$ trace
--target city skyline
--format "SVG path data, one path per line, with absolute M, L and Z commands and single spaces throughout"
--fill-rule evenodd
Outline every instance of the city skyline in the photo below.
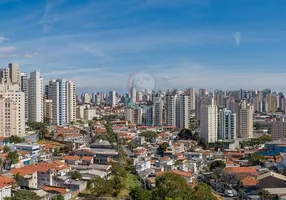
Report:
M 79 4 L 62 1 L 12 1 L 2 0 L 0 11 L 2 30 L 0 34 L 0 66 L 5 67 L 8 62 L 15 62 L 19 63 L 23 71 L 29 71 L 40 70 L 46 81 L 53 77 L 74 80 L 78 87 L 79 91 L 111 90 L 122 91 L 125 87 L 126 81 L 133 72 L 140 71 L 151 74 L 156 82 L 156 89 L 167 89 L 167 87 L 185 88 L 191 86 L 197 88 L 207 88 L 212 91 L 216 88 L 227 89 L 253 88 L 259 90 L 268 87 L 284 92 L 286 72 L 283 67 L 286 61 L 281 54 L 284 49 L 285 38 L 283 28 L 283 19 L 286 14 L 282 10 L 286 2 L 279 0 L 274 3 L 267 1 L 215 1 L 179 0 L 175 2 L 170 0 L 110 1 L 83 1 Z M 21 13 L 26 17 L 20 17 L 15 13 Z M 6 9 L 12 10 L 7 14 Z

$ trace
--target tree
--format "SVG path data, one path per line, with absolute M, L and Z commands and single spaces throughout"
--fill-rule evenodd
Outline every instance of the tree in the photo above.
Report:
M 200 137 L 199 133 L 197 132 L 196 131 L 193 135 L 193 140 L 198 141 L 199 141 Z
M 3 161 L 1 157 L 0 160 L 0 171 L 4 170 L 3 169 L 4 162 Z
M 208 148 L 208 144 L 204 138 L 200 138 L 198 142 L 198 145 L 202 147 L 203 149 L 207 149 Z
M 73 173 L 72 171 L 71 178 L 77 180 L 81 180 L 82 178 L 82 176 L 80 172 L 78 171 L 74 171 Z
M 40 197 L 34 192 L 27 190 L 17 190 L 15 193 L 14 197 L 9 197 L 4 199 L 7 200 L 39 200 L 42 198 Z
M 56 195 L 56 196 L 51 199 L 53 200 L 64 200 L 64 196 L 60 194 L 58 195 Z
M 115 197 L 117 197 L 120 192 L 125 186 L 124 182 L 123 177 L 121 177 L 117 175 L 115 176 L 114 176 L 112 180 L 110 181 L 112 181 L 113 195 Z
M 148 131 L 140 133 L 140 137 L 141 136 L 145 137 L 145 140 L 149 142 L 153 139 L 157 137 L 158 133 L 153 131 Z
M 264 200 L 270 200 L 271 198 L 270 199 L 270 194 L 267 190 L 263 190 L 263 188 L 259 193 L 260 197 Z
M 152 195 L 151 191 L 147 190 L 142 189 L 144 188 L 138 187 L 136 187 L 132 189 L 131 190 L 129 194 L 129 197 L 130 195 L 131 199 L 136 200 L 150 200 L 152 199 Z
M 264 156 L 261 155 L 257 153 L 255 153 L 251 155 L 249 159 L 249 163 L 252 165 L 258 165 L 265 160 Z
M 260 130 L 262 128 L 261 123 L 256 122 L 254 123 L 253 124 L 253 125 L 256 130 Z
M 6 159 L 10 164 L 10 168 L 11 166 L 11 165 L 15 164 L 19 162 L 19 155 L 17 151 L 11 151 L 13 152 L 9 152 L 6 158 Z
M 4 153 L 6 153 L 10 152 L 11 149 L 9 148 L 11 147 L 5 146 L 3 148 Z
M 88 189 L 91 191 L 92 195 L 96 197 L 107 196 L 111 196 L 113 192 L 113 188 L 112 187 L 113 185 L 111 181 L 109 180 L 105 180 L 101 178 L 94 178 L 94 179 L 90 181 L 88 185 Z
M 213 194 L 211 189 L 208 185 L 204 183 L 201 183 L 195 187 L 195 197 L 196 199 L 213 200 L 217 200 L 217 199 Z
M 189 129 L 182 129 L 178 134 L 179 139 L 184 140 L 192 140 L 193 138 L 192 131 Z
M 169 143 L 163 142 L 164 143 L 160 144 L 157 150 L 158 152 L 158 154 L 163 155 L 164 153 L 167 149 L 169 145 L 167 144 Z
M 225 168 L 226 165 L 225 164 L 222 160 L 217 160 L 213 161 L 210 165 L 210 169 L 211 171 L 217 168 Z
M 193 189 L 189 186 L 184 178 L 178 175 L 171 173 L 167 173 L 163 175 L 156 178 L 156 186 L 152 193 L 152 199 L 161 200 L 165 200 L 166 198 L 177 199 L 175 198 L 188 199 L 192 199 L 188 197 L 191 197 L 193 193 Z
M 16 143 L 14 144 L 25 142 L 25 139 L 18 136 L 12 135 L 12 136 L 8 138 L 8 142 L 11 143 Z

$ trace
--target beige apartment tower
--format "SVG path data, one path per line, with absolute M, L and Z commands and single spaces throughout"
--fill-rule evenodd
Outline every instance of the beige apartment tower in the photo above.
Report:
M 253 116 L 254 110 L 252 105 L 247 103 L 245 102 L 247 101 L 243 101 L 238 104 L 237 115 L 237 136 L 240 138 L 252 138 L 253 136 Z
M 53 113 L 52 106 L 52 100 L 48 99 L 44 99 L 44 111 L 43 109 L 44 113 L 44 121 L 47 121 L 52 122 L 52 118 L 53 114 L 52 111 Z

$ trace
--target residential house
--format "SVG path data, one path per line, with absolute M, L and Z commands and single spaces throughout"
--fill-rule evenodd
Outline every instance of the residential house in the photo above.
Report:
M 240 181 L 241 185 L 244 189 L 253 188 L 253 189 L 257 189 L 258 185 L 258 181 L 257 181 L 256 177 L 247 175 L 247 176 L 241 178 Z
M 91 147 L 89 148 L 94 149 L 112 149 L 113 147 L 111 143 L 110 145 L 110 142 L 106 140 L 97 140 L 89 146 Z
M 81 164 L 84 165 L 92 165 L 94 162 L 94 158 L 91 156 L 83 156 L 81 159 Z
M 264 174 L 263 174 L 257 177 L 257 180 L 259 184 L 259 188 L 261 189 L 268 188 L 286 188 L 286 176 L 276 173 L 272 171 L 269 172 Z
M 38 180 L 37 171 L 34 169 L 15 168 L 14 168 L 10 170 L 10 172 L 6 175 L 10 176 L 9 175 L 16 177 L 14 178 L 17 178 L 17 182 L 19 186 L 25 188 L 34 189 L 38 188 Z
M 107 178 L 108 174 L 107 172 L 96 170 L 81 170 L 83 171 L 79 171 L 82 176 L 82 180 L 89 181 L 95 178 Z
M 199 152 L 184 152 L 184 156 L 188 159 L 197 158 L 203 159 L 203 153 Z
M 62 195 L 64 196 L 64 200 L 70 200 L 72 198 L 72 194 L 69 189 L 64 188 L 60 187 L 44 186 L 46 187 L 41 188 L 45 191 L 51 194 L 52 194 L 50 199 L 53 199 L 51 198 L 57 195 Z
M 257 176 L 257 172 L 255 168 L 249 167 L 239 167 L 236 166 L 232 167 L 226 167 L 224 170 L 226 173 L 236 175 L 238 177 L 240 177 L 248 175 L 253 176 Z
M 67 155 L 63 157 L 63 159 L 65 162 L 66 163 L 70 165 L 78 165 L 80 161 L 80 157 L 76 155 L 72 156 L 73 155 Z
M 12 185 L 6 184 L 4 184 L 0 183 L 0 198 L 1 200 L 6 198 L 11 197 L 11 193 Z

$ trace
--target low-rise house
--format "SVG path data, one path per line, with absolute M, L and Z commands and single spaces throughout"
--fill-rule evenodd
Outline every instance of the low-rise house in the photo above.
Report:
M 66 163 L 70 165 L 78 165 L 80 161 L 80 157 L 76 155 L 72 156 L 73 155 L 67 155 L 63 157 L 63 159 L 65 162 Z
M 68 180 L 64 183 L 64 187 L 67 188 L 72 191 L 76 191 L 83 192 L 81 191 L 86 190 L 87 186 L 87 181 L 83 181 L 70 179 Z
M 112 149 L 113 147 L 111 143 L 110 145 L 110 142 L 106 140 L 97 140 L 89 146 L 91 147 L 89 148 L 94 149 Z
M 188 159 L 197 158 L 203 159 L 203 153 L 199 152 L 184 152 L 184 156 Z
M 15 149 L 18 151 L 24 151 L 29 153 L 27 154 L 34 155 L 38 155 L 40 151 L 40 145 L 38 144 L 34 144 L 22 143 L 18 143 L 20 144 L 15 144 Z
M 10 176 L 8 175 L 15 177 L 17 180 L 18 185 L 23 188 L 34 189 L 38 188 L 38 175 L 36 170 L 32 169 L 14 168 L 10 170 L 10 172 L 6 175 Z
M 226 173 L 236 175 L 238 177 L 240 177 L 248 175 L 253 176 L 257 176 L 257 172 L 255 168 L 249 167 L 238 167 L 234 166 L 236 167 L 226 167 L 224 170 Z
M 244 157 L 246 155 L 244 153 L 240 152 L 227 152 L 223 154 L 225 156 L 223 157 L 229 160 L 237 160 Z
M 269 188 L 285 188 L 286 186 L 286 176 L 276 173 L 272 171 L 269 172 L 264 174 L 263 174 L 257 177 L 257 181 L 259 182 L 259 187 L 260 189 Z
M 52 197 L 49 199 L 53 199 L 52 198 L 53 197 L 57 195 L 63 195 L 65 200 L 70 200 L 72 198 L 72 194 L 69 190 L 69 189 L 64 188 L 60 187 L 44 186 L 46 187 L 41 188 L 45 191 L 51 194 L 50 197 Z
M 247 176 L 241 178 L 240 180 L 241 186 L 245 189 L 252 188 L 257 189 L 258 185 L 258 181 L 257 181 L 256 177 L 247 175 Z
M 94 158 L 91 156 L 83 156 L 81 159 L 81 164 L 84 165 L 92 165 L 94 162 Z
M 147 161 L 140 161 L 136 163 L 135 168 L 137 172 L 143 171 L 147 169 L 150 169 L 151 167 L 151 161 L 149 160 Z
M 103 178 L 103 179 L 107 178 L 108 174 L 109 173 L 97 170 L 81 170 L 83 171 L 79 171 L 82 176 L 82 180 L 89 181 L 95 178 Z
M 1 200 L 6 198 L 11 197 L 11 195 L 12 185 L 6 184 L 4 184 L 0 183 L 0 198 Z
M 79 149 L 73 151 L 73 153 L 72 151 L 70 155 L 76 155 L 81 157 L 86 156 L 90 156 L 95 157 L 96 154 L 95 151 L 88 148 L 83 148 L 85 149 Z

